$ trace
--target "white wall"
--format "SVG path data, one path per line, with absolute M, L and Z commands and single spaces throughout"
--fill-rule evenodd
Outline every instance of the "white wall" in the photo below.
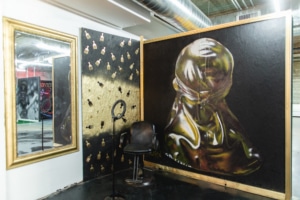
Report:
M 0 39 L 0 114 L 1 112 L 0 117 L 0 188 L 3 188 L 1 192 L 0 193 L 0 199 L 6 200 L 6 176 L 5 165 L 6 167 L 5 158 L 5 141 L 4 118 L 4 114 L 2 114 L 4 109 L 4 103 L 3 99 L 4 99 L 3 95 L 4 91 L 3 70 L 3 50 L 2 46 L 3 46 L 2 38 L 2 34 L 1 34 Z M 0 2 L 0 13 L 2 17 L 3 9 L 2 2 Z M 2 19 L 0 22 L 0 32 L 2 33 Z
M 25 166 L 10 170 L 6 170 L 6 163 L 5 154 L 6 156 L 5 139 L 4 102 L 3 59 L 2 42 L 3 38 L 1 33 L 0 38 L 0 63 L 0 103 L 0 161 L 0 200 L 31 200 L 43 197 L 72 184 L 83 180 L 82 160 L 81 127 L 81 107 L 79 110 L 79 136 L 80 148 L 79 152 L 74 153 Z M 1 0 L 0 5 L 0 10 L 1 16 L 7 17 L 23 21 L 78 36 L 78 50 L 80 50 L 80 27 L 92 29 L 126 37 L 130 37 L 134 39 L 139 39 L 139 37 L 130 34 L 121 30 L 115 30 L 57 8 L 38 0 Z M 79 70 L 78 97 L 79 106 L 81 105 L 80 58 L 80 51 L 78 51 L 78 66 Z M 0 25 L 0 30 L 2 34 L 2 19 Z

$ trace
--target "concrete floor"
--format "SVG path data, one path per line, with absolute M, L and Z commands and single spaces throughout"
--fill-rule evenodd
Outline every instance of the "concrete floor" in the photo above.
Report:
M 20 156 L 36 152 L 45 150 L 51 148 L 53 148 L 53 138 L 52 123 L 52 119 L 45 119 L 47 120 L 33 122 L 29 123 L 23 123 L 17 124 L 17 130 L 18 136 L 17 138 L 18 142 L 17 144 L 18 156 Z
M 116 186 L 117 190 L 124 194 L 127 199 L 156 199 L 160 200 L 167 199 L 207 199 L 212 200 L 216 199 L 220 200 L 224 199 L 232 199 L 236 200 L 240 199 L 244 200 L 257 199 L 267 200 L 268 198 L 258 196 L 230 189 L 225 190 L 221 187 L 216 189 L 210 189 L 213 188 L 209 184 L 179 176 L 173 176 L 168 174 L 156 173 L 151 172 L 150 175 L 154 177 L 154 184 L 146 187 L 140 188 L 129 186 L 124 183 L 125 176 L 130 176 L 131 170 L 120 172 L 116 176 Z M 86 199 L 84 200 L 93 199 L 103 199 L 112 193 L 112 176 L 108 176 L 96 179 L 73 186 L 67 189 L 51 195 L 43 199 L 56 200 L 63 200 L 68 199 L 77 200 Z M 300 200 L 300 190 L 298 189 L 300 185 L 300 147 L 299 143 L 300 139 L 300 117 L 293 117 L 292 124 L 293 122 L 292 135 L 292 200 Z
M 239 191 L 232 189 L 214 185 L 208 183 L 174 174 L 158 171 L 154 172 L 146 169 L 145 179 L 152 179 L 152 184 L 144 187 L 138 187 L 126 184 L 124 180 L 129 177 L 131 177 L 131 170 L 125 170 L 115 174 L 115 185 L 113 193 L 112 180 L 112 176 L 110 175 L 101 178 L 97 178 L 90 181 L 75 185 L 65 190 L 58 192 L 40 200 L 64 200 L 68 199 L 77 200 L 110 200 L 112 194 L 117 194 L 123 196 L 127 200 L 271 200 L 268 198 Z M 121 200 L 121 198 L 115 198 L 115 200 Z

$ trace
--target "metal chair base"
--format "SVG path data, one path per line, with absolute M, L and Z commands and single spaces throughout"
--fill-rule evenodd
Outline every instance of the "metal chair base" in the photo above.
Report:
M 133 175 L 131 179 L 125 179 L 125 182 L 128 184 L 136 186 L 147 186 L 151 184 L 151 179 L 148 179 L 139 177 L 138 170 L 139 172 L 139 155 L 134 155 L 133 170 Z
M 132 185 L 138 187 L 148 186 L 151 185 L 152 181 L 150 179 L 146 180 L 147 179 L 143 180 L 138 180 L 126 179 L 125 182 L 130 185 Z

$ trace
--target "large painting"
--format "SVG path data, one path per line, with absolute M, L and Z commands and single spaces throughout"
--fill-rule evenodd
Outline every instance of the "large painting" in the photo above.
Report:
M 17 117 L 18 121 L 39 121 L 40 117 L 40 106 L 39 102 L 40 94 L 40 77 L 30 77 L 28 78 L 19 78 L 17 81 Z
M 144 119 L 154 123 L 160 140 L 160 151 L 154 155 L 147 157 L 146 160 L 159 165 L 216 178 L 254 187 L 284 193 L 289 190 L 286 186 L 286 173 L 288 169 L 286 153 L 286 138 L 290 131 L 290 79 L 289 52 L 290 54 L 289 33 L 288 28 L 290 24 L 285 16 L 251 20 L 192 32 L 144 42 Z
M 52 90 L 52 81 L 50 80 L 41 80 L 40 83 L 40 107 L 41 117 L 44 119 L 52 119 L 53 110 L 52 105 L 53 107 Z
M 140 120 L 140 41 L 130 38 L 123 37 L 85 28 L 81 28 L 82 76 L 82 104 L 83 148 L 83 168 L 84 180 L 88 180 L 92 178 L 109 174 L 116 170 L 126 169 L 133 163 L 133 159 L 123 153 L 123 149 L 124 144 L 119 142 L 120 135 L 127 132 L 133 122 Z M 126 109 L 123 117 L 113 122 L 113 113 L 118 114 L 122 113 L 124 106 Z M 120 101 L 125 102 L 117 106 L 113 106 Z

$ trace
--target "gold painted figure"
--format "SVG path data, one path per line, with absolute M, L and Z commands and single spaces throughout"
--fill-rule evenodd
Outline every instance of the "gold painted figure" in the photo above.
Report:
M 95 42 L 94 40 L 92 45 L 93 47 L 93 49 L 97 49 L 97 44 Z
M 99 66 L 101 62 L 101 58 L 97 60 L 96 59 L 95 65 L 98 66 Z
M 229 50 L 216 40 L 208 38 L 201 38 L 186 46 L 180 53 L 177 59 L 175 70 L 175 77 L 173 81 L 173 86 L 177 93 L 170 114 L 169 122 L 165 129 L 165 154 L 172 159 L 181 164 L 192 168 L 208 172 L 227 175 L 245 175 L 256 171 L 262 165 L 262 160 L 259 153 L 246 137 L 245 132 L 237 118 L 231 111 L 226 102 L 225 98 L 229 92 L 232 85 L 232 75 L 234 64 L 233 56 Z
M 104 37 L 103 33 L 102 33 L 99 40 L 102 42 L 104 41 Z
M 90 39 L 91 37 L 89 33 L 85 30 L 84 32 L 85 32 L 86 39 Z

